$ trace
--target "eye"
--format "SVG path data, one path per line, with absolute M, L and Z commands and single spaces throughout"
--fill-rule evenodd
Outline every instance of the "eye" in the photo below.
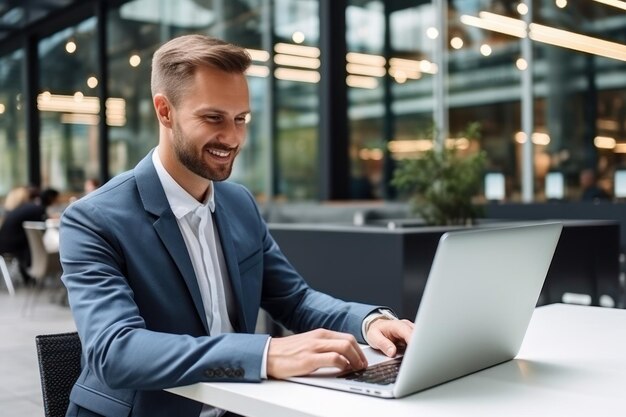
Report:
M 218 123 L 222 121 L 222 116 L 218 115 L 206 115 L 205 118 L 208 121 L 212 123 Z
M 250 115 L 248 114 L 244 115 L 246 116 L 239 116 L 235 118 L 236 125 L 237 124 L 241 125 L 249 123 L 250 119 Z

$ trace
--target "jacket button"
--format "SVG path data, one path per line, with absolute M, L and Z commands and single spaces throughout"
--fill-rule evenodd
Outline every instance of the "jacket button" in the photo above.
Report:
M 235 371 L 234 375 L 239 378 L 244 377 L 245 373 L 245 372 L 243 368 L 236 368 Z
M 212 369 L 208 369 L 204 371 L 204 375 L 209 378 L 213 378 L 215 375 L 215 371 Z
M 224 369 L 222 368 L 217 368 L 215 371 L 215 377 L 223 377 L 224 375 Z
M 225 370 L 225 374 L 227 377 L 231 377 L 235 376 L 235 371 L 231 368 L 226 368 Z

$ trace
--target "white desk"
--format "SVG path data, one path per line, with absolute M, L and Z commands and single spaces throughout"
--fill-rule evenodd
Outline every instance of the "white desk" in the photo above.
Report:
M 626 393 L 626 310 L 609 309 L 564 305 L 542 306 L 535 311 L 519 356 L 514 360 L 402 399 L 381 399 L 279 381 L 265 381 L 261 383 L 201 383 L 169 390 L 174 393 L 248 416 L 262 417 L 395 416 L 569 416 L 604 416 L 624 414 Z

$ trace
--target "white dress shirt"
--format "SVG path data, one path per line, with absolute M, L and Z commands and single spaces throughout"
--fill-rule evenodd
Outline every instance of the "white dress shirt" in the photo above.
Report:
M 180 186 L 165 169 L 159 157 L 158 148 L 153 152 L 152 160 L 172 211 L 176 218 L 188 251 L 196 276 L 209 329 L 209 334 L 213 336 L 234 331 L 230 318 L 233 314 L 234 302 L 229 277 L 213 215 L 215 208 L 213 184 L 209 185 L 209 193 L 204 202 L 200 203 Z M 214 417 L 221 416 L 225 411 L 205 404 L 199 417 Z

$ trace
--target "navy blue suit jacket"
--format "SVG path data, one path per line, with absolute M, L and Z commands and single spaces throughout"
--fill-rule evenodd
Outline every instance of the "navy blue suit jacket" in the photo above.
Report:
M 254 334 L 259 308 L 263 308 L 276 320 L 296 332 L 322 327 L 352 334 L 362 343 L 361 321 L 376 307 L 341 301 L 311 289 L 288 262 L 271 236 L 250 193 L 242 186 L 227 182 L 214 183 L 216 204 L 215 219 L 236 303 L 236 316 L 231 318 L 237 333 L 210 336 L 195 273 L 182 236 L 152 163 L 150 154 L 131 171 L 118 176 L 99 189 L 69 206 L 62 218 L 60 233 L 60 253 L 64 271 L 63 280 L 68 290 L 70 303 L 83 347 L 83 370 L 71 393 L 68 416 L 161 416 L 198 417 L 202 404 L 163 391 L 164 388 L 186 385 L 202 381 L 260 381 L 262 356 L 268 335 Z

